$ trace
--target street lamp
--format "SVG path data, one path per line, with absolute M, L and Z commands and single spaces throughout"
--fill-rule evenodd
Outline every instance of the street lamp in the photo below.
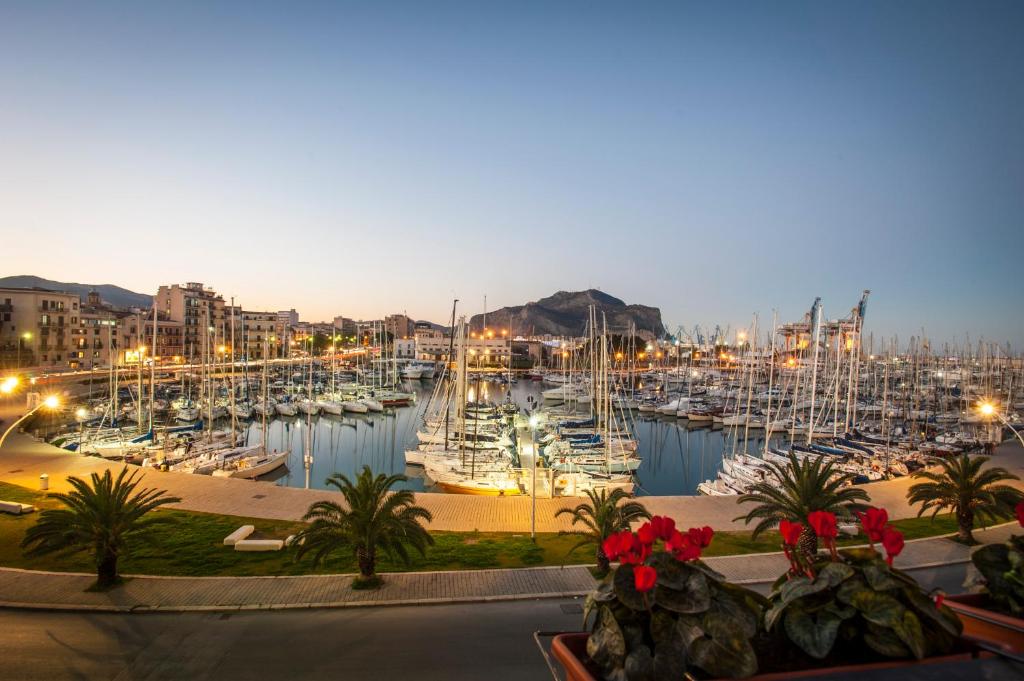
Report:
M 79 434 L 78 451 L 81 452 L 83 441 L 84 427 L 84 423 L 88 416 L 88 412 L 84 407 L 79 407 L 74 414 L 79 424 Z
M 984 416 L 994 416 L 1005 426 L 1010 429 L 1021 443 L 1024 447 L 1024 436 L 1011 425 L 1006 418 L 1002 416 L 992 403 L 988 402 L 981 402 L 978 407 L 980 413 Z
M 1 450 L 8 436 L 15 428 L 41 408 L 45 407 L 52 410 L 59 406 L 59 399 L 54 395 L 50 395 L 12 424 L 0 437 L 0 448 Z
M 535 435 L 539 422 L 537 415 L 531 415 L 529 419 L 531 446 L 532 472 L 531 493 L 531 539 L 536 544 L 536 482 L 538 455 L 536 447 Z
M 19 370 L 21 367 L 21 362 L 20 358 L 22 345 L 22 341 L 30 341 L 33 335 L 29 332 L 24 332 L 19 338 L 18 345 L 17 362 Z
M 19 379 L 15 376 L 9 376 L 0 383 L 0 393 L 6 395 L 10 395 L 19 384 Z

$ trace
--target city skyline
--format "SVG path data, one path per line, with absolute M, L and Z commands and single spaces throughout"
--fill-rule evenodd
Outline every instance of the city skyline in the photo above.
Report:
M 446 324 L 453 297 L 467 314 L 527 302 L 564 290 L 598 288 L 628 302 L 658 306 L 670 333 L 678 326 L 747 326 L 756 310 L 762 325 L 799 318 L 820 295 L 828 318 L 843 316 L 871 288 L 865 330 L 880 339 L 924 334 L 939 343 L 984 338 L 1021 348 L 1024 338 L 1016 260 L 1024 245 L 1024 161 L 1022 7 L 1009 2 L 973 7 L 956 3 L 746 6 L 742 11 L 677 4 L 629 9 L 603 5 L 485 7 L 455 3 L 382 7 L 309 4 L 300 17 L 264 6 L 84 7 L 70 4 L 0 8 L 0 80 L 7 104 L 0 112 L 0 221 L 7 257 L 3 274 L 31 274 L 62 281 L 110 283 L 151 295 L 160 284 L 202 281 L 254 309 L 298 309 L 304 319 L 369 318 L 395 312 Z

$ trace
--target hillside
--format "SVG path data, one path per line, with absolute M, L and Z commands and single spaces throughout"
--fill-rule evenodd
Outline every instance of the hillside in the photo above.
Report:
M 570 292 L 561 291 L 549 297 L 522 305 L 501 308 L 487 313 L 487 325 L 493 328 L 506 328 L 511 322 L 513 333 L 531 335 L 580 336 L 585 333 L 590 305 L 596 305 L 599 323 L 604 312 L 610 332 L 623 333 L 633 322 L 639 334 L 657 337 L 665 333 L 659 308 L 635 304 L 629 305 L 617 298 L 597 290 L 591 289 L 586 291 Z M 483 314 L 476 314 L 470 320 L 471 328 L 478 331 L 483 327 Z
M 150 308 L 153 296 L 137 293 L 121 287 L 109 284 L 84 284 L 69 282 L 60 282 L 31 275 L 17 275 L 0 278 L 0 287 L 29 288 L 35 287 L 73 293 L 77 293 L 83 301 L 91 290 L 96 290 L 103 301 L 115 306 L 129 308 L 133 307 Z

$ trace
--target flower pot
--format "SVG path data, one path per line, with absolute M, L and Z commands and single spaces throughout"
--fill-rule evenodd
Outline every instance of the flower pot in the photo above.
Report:
M 966 594 L 955 596 L 949 596 L 943 602 L 958 615 L 963 625 L 963 637 L 981 645 L 1020 655 L 1024 653 L 1024 619 L 1003 614 L 991 609 L 991 600 L 987 594 Z
M 781 681 L 797 678 L 817 677 L 825 675 L 855 672 L 864 672 L 917 665 L 934 664 L 963 661 L 978 657 L 976 652 L 966 651 L 953 654 L 928 658 L 922 660 L 896 659 L 864 664 L 761 673 L 749 678 L 749 681 Z M 564 633 L 554 637 L 551 647 L 552 654 L 563 667 L 567 681 L 599 681 L 600 677 L 588 664 L 586 653 L 587 633 Z

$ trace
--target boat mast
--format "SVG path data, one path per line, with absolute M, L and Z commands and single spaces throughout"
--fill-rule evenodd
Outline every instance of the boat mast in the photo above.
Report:
M 808 447 L 812 443 L 815 413 L 816 383 L 818 364 L 820 332 L 821 324 L 821 304 L 820 297 L 815 300 L 813 321 L 814 331 L 814 348 L 812 370 L 811 386 L 810 409 L 807 430 L 807 443 Z

